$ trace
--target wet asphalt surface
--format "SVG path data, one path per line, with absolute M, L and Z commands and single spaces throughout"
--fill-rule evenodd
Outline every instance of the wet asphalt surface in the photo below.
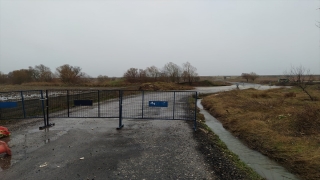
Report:
M 183 121 L 135 120 L 124 120 L 125 127 L 121 130 L 116 130 L 118 120 L 114 119 L 67 119 L 56 119 L 56 125 L 45 131 L 39 131 L 35 124 L 34 129 L 13 131 L 9 142 L 13 155 L 10 162 L 4 162 L 10 160 L 7 156 L 1 155 L 1 163 L 3 170 L 0 174 L 0 179 L 4 180 L 23 179 L 215 179 L 215 174 L 211 169 L 209 163 L 206 163 L 200 151 L 197 150 L 197 143 L 193 137 L 193 131 L 187 123 Z

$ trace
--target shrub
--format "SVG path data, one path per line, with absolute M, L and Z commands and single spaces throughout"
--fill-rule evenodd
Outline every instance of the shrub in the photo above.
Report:
M 301 110 L 296 113 L 295 122 L 295 126 L 299 133 L 303 135 L 307 135 L 316 134 L 320 133 L 320 110 L 317 106 L 313 105 L 307 104 Z
M 250 96 L 253 98 L 270 98 L 270 96 L 265 92 L 261 92 L 263 93 L 255 93 Z
M 284 94 L 284 97 L 287 98 L 296 97 L 296 94 L 293 92 L 288 92 Z

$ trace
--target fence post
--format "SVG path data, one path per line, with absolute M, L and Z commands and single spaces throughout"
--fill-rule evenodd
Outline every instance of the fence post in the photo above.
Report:
M 176 97 L 176 91 L 174 91 L 174 95 L 173 106 L 173 119 L 175 119 L 175 103 L 176 99 L 175 101 Z
M 142 120 L 144 117 L 144 91 L 142 91 Z
M 22 107 L 23 109 L 23 114 L 24 118 L 26 118 L 26 114 L 24 100 L 23 91 L 21 91 Z
M 122 123 L 122 103 L 123 91 L 121 90 L 119 90 L 119 127 L 116 129 L 119 130 L 124 126 Z
M 195 94 L 195 107 L 194 122 L 194 131 L 196 131 L 197 127 L 197 102 L 198 96 L 196 91 Z
M 40 127 L 39 126 L 39 130 L 42 130 L 46 128 L 51 127 L 55 125 L 54 123 L 52 124 L 49 123 L 49 105 L 48 90 L 46 90 L 46 96 L 44 99 L 43 94 L 43 90 L 40 90 L 41 97 L 40 101 L 41 99 L 43 113 L 44 119 L 44 126 Z M 44 105 L 44 101 L 46 101 L 46 111 Z
M 67 90 L 67 104 L 68 110 L 67 114 L 68 112 L 68 118 L 69 116 L 70 111 L 69 102 L 69 90 Z
M 45 100 L 43 96 L 43 90 L 40 90 L 41 100 L 40 98 L 42 107 L 44 122 L 44 126 L 45 128 L 48 124 L 47 123 L 46 117 L 44 104 L 44 100 Z
M 98 91 L 98 117 L 100 117 L 100 90 L 96 90 Z
M 49 101 L 48 94 L 48 90 L 46 90 L 46 109 L 47 115 L 46 113 L 47 119 L 47 125 L 49 125 Z

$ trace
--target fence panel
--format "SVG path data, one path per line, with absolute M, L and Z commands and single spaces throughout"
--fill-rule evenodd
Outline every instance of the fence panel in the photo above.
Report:
M 49 126 L 49 118 L 119 118 L 119 127 L 123 127 L 122 118 L 131 119 L 152 119 L 175 120 L 194 120 L 196 125 L 196 105 L 194 97 L 197 97 L 197 92 L 189 91 L 152 91 L 118 90 L 46 90 L 46 93 L 38 89 L 33 91 L 28 91 L 6 92 L 0 93 L 0 119 L 33 118 L 44 118 L 44 127 Z
M 30 91 L 24 91 L 4 92 L 0 92 L 0 119 L 11 119 L 32 118 L 43 118 L 44 116 L 44 95 L 42 91 L 40 90 L 34 90 Z
M 188 101 L 192 100 L 192 96 L 196 96 L 196 92 L 186 91 L 156 91 L 123 91 L 122 102 L 122 118 L 139 119 L 156 119 L 179 120 L 193 120 L 195 117 L 195 107 L 189 107 L 191 106 Z
M 119 116 L 120 110 L 119 112 L 120 106 L 119 101 L 120 95 L 120 91 L 118 90 L 102 90 L 104 91 L 100 91 L 99 98 L 99 117 L 106 118 L 119 118 Z
M 119 117 L 119 90 L 101 90 L 103 91 L 95 90 L 49 90 L 48 93 L 48 108 L 50 118 L 65 118 L 69 117 L 76 118 L 100 118 L 98 117 L 105 118 L 115 118 Z

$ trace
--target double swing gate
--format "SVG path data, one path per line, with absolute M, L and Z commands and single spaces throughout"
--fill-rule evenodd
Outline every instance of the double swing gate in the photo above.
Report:
M 124 90 L 44 90 L 35 90 L 31 91 L 0 92 L 0 119 L 44 118 L 44 126 L 40 128 L 49 127 L 53 125 L 48 120 L 52 118 L 119 118 L 119 129 L 123 127 L 122 119 L 147 119 L 170 120 L 189 120 L 194 121 L 194 129 L 196 130 L 196 110 L 197 92 L 193 91 L 146 91 Z

